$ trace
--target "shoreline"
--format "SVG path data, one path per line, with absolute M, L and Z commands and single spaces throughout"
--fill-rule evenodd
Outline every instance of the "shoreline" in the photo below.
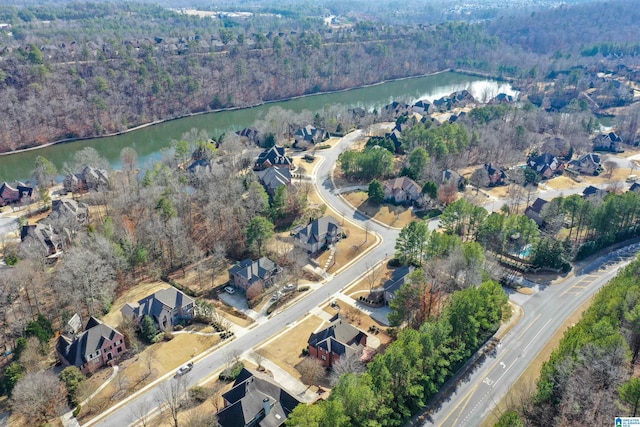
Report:
M 445 73 L 456 73 L 479 77 L 494 79 L 498 81 L 512 81 L 512 79 L 506 79 L 475 71 L 451 68 L 447 68 L 439 71 L 417 75 L 384 80 L 379 82 L 349 88 L 299 95 L 281 99 L 264 101 L 253 105 L 240 107 L 230 107 L 191 113 L 181 116 L 157 120 L 152 122 L 142 124 L 125 130 L 104 135 L 62 139 L 35 146 L 7 152 L 0 152 L 0 157 L 23 153 L 65 143 L 81 141 L 103 139 L 126 134 L 152 126 L 194 116 L 222 112 L 243 110 L 280 102 L 284 102 L 312 96 L 323 95 L 346 92 L 354 90 L 373 87 L 387 83 L 399 81 L 432 76 Z

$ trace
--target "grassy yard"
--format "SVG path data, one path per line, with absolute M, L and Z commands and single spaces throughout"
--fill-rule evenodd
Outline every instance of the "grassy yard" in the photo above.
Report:
M 311 315 L 283 334 L 257 350 L 263 356 L 279 366 L 294 377 L 300 379 L 302 375 L 294 368 L 305 358 L 301 356 L 302 350 L 307 347 L 307 342 L 311 333 L 315 332 L 324 322 L 319 317 Z
M 169 287 L 170 285 L 164 282 L 158 281 L 151 282 L 142 282 L 135 285 L 117 297 L 114 303 L 112 304 L 110 312 L 102 318 L 103 322 L 113 327 L 118 327 L 122 321 L 122 316 L 120 310 L 127 302 L 135 302 L 149 295 L 158 291 Z
M 79 418 L 81 424 L 100 413 L 124 398 L 134 393 L 161 376 L 176 369 L 198 354 L 211 347 L 221 340 L 216 336 L 204 336 L 192 334 L 176 334 L 171 341 L 158 343 L 148 347 L 137 355 L 120 363 L 118 376 L 86 405 L 82 409 Z M 99 372 L 102 376 L 104 371 L 109 377 L 111 369 Z
M 373 218 L 389 226 L 401 228 L 414 220 L 420 219 L 413 213 L 413 210 L 403 206 L 397 206 L 390 204 L 380 204 L 372 202 L 368 199 L 368 194 L 364 190 L 347 193 L 342 196 L 353 206 L 360 211 Z

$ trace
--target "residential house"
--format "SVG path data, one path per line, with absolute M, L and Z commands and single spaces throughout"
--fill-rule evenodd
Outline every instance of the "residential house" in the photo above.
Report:
M 467 106 L 468 104 L 475 103 L 476 101 L 472 94 L 468 90 L 464 89 L 464 90 L 454 92 L 448 96 L 452 101 L 452 108 L 462 108 Z
M 594 138 L 593 143 L 593 147 L 594 151 L 602 151 L 619 153 L 625 151 L 619 146 L 622 144 L 622 140 L 615 132 L 611 132 L 607 134 L 601 134 Z
M 121 310 L 124 317 L 128 317 L 138 322 L 146 315 L 151 317 L 161 331 L 170 330 L 181 321 L 193 319 L 194 313 L 195 301 L 181 291 L 173 287 L 170 287 L 159 291 L 140 300 L 136 303 L 128 303 L 123 306 Z
M 510 95 L 503 93 L 499 93 L 496 97 L 492 98 L 489 102 L 490 105 L 505 104 L 512 103 L 514 102 L 514 98 Z
M 119 357 L 123 355 L 126 350 L 126 346 L 123 334 L 102 322 L 94 317 L 91 317 L 87 323 L 84 331 L 78 334 L 64 334 L 59 337 L 56 348 L 61 363 L 65 366 L 76 366 L 86 375 L 94 372 L 98 369 L 106 365 L 112 366 Z
M 381 117 L 390 120 L 394 120 L 403 115 L 408 115 L 412 110 L 412 106 L 404 102 L 399 102 L 395 101 L 383 107 L 381 111 Z
M 342 357 L 355 356 L 360 358 L 366 345 L 367 339 L 367 335 L 352 325 L 344 318 L 337 314 L 331 321 L 330 325 L 324 329 L 316 333 L 312 333 L 308 341 L 309 356 L 320 360 L 323 366 L 330 367 Z
M 524 214 L 529 218 L 535 221 L 538 226 L 541 227 L 543 226 L 545 222 L 542 216 L 542 211 L 544 206 L 549 202 L 541 198 L 537 198 L 532 205 L 526 208 Z
M 266 149 L 258 156 L 254 166 L 254 170 L 264 170 L 273 166 L 285 167 L 291 169 L 294 167 L 290 159 L 285 155 L 285 151 L 284 147 L 276 146 Z
M 259 131 L 257 129 L 253 128 L 245 128 L 241 130 L 236 132 L 237 135 L 245 139 L 254 144 L 259 145 L 260 145 L 261 139 L 259 135 Z
M 21 182 L 17 182 L 12 184 L 6 183 L 8 182 L 3 182 L 0 186 L 0 207 L 15 203 L 21 202 L 23 199 L 30 200 L 32 197 L 33 191 L 32 187 L 28 186 Z
M 108 174 L 107 174 L 106 170 L 94 168 L 90 166 L 86 166 L 79 174 L 75 174 L 71 173 L 66 176 L 63 181 L 64 192 L 74 192 L 97 191 L 108 188 L 109 184 Z
M 465 183 L 465 179 L 461 176 L 455 171 L 450 169 L 448 169 L 443 171 L 442 178 L 442 184 L 453 184 L 459 189 L 464 187 Z
M 384 181 L 382 184 L 385 196 L 385 200 L 398 204 L 412 204 L 416 202 L 420 196 L 421 192 L 420 186 L 413 180 L 405 176 L 397 178 Z
M 420 114 L 424 116 L 428 115 L 434 112 L 435 108 L 432 103 L 426 100 L 418 100 L 412 107 L 412 112 Z
M 605 197 L 608 193 L 608 191 L 606 190 L 600 189 L 594 186 L 591 185 L 584 189 L 582 194 L 584 199 L 595 198 L 601 198 Z
M 65 229 L 60 232 L 55 231 L 50 223 L 42 222 L 34 225 L 24 225 L 21 229 L 21 245 L 27 248 L 34 248 L 42 253 L 46 257 L 50 259 L 58 258 L 62 254 L 65 247 L 70 243 L 71 235 L 69 231 Z
M 568 164 L 568 168 L 582 174 L 589 175 L 599 175 L 603 170 L 601 163 L 600 155 L 593 153 L 588 153 L 575 160 L 570 161 Z
M 273 166 L 261 171 L 256 171 L 259 181 L 263 186 L 268 194 L 272 197 L 275 195 L 276 190 L 280 187 L 284 186 L 288 187 L 292 181 L 292 177 L 291 170 L 287 167 L 277 166 Z
M 435 109 L 439 112 L 445 112 L 451 109 L 453 101 L 449 96 L 445 96 L 440 98 L 433 101 L 433 105 Z
M 489 183 L 487 185 L 492 186 L 506 185 L 507 176 L 506 172 L 502 169 L 493 165 L 492 163 L 484 164 L 484 169 L 486 170 L 488 177 Z
M 212 171 L 211 170 L 211 163 L 210 159 L 205 158 L 201 158 L 192 162 L 187 168 L 187 172 L 194 174 L 198 174 Z
M 319 143 L 329 138 L 329 133 L 322 128 L 317 128 L 311 125 L 307 125 L 295 131 L 294 138 L 294 147 L 301 148 L 305 149 L 311 146 Z
M 413 266 L 404 266 L 394 270 L 390 279 L 386 281 L 383 285 L 384 293 L 384 299 L 387 304 L 395 298 L 395 294 L 404 284 L 408 282 L 409 276 L 415 269 Z
M 301 403 L 294 395 L 283 388 L 270 377 L 259 372 L 244 368 L 236 379 L 232 388 L 222 395 L 224 406 L 217 414 L 217 425 L 221 427 L 279 427 L 284 426 L 289 414 Z
M 88 224 L 89 218 L 89 208 L 85 203 L 76 201 L 71 199 L 60 199 L 52 201 L 52 212 L 50 216 L 51 218 L 60 217 L 65 217 L 70 218 L 84 225 Z
M 564 163 L 555 156 L 548 152 L 546 152 L 536 157 L 531 158 L 527 161 L 528 166 L 544 178 L 551 178 L 553 175 L 562 173 L 565 167 Z
M 294 235 L 294 243 L 299 246 L 305 249 L 310 253 L 316 253 L 325 247 L 336 243 L 342 237 L 343 231 L 336 220 L 331 216 L 325 216 L 313 221 Z
M 257 260 L 246 259 L 237 263 L 232 268 L 228 270 L 230 281 L 238 288 L 247 292 L 252 286 L 261 286 L 267 288 L 273 285 L 277 280 L 282 270 L 278 265 L 266 257 L 263 257 Z

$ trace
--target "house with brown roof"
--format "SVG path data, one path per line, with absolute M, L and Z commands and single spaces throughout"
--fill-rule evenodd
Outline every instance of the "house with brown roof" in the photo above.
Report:
M 261 286 L 264 288 L 270 288 L 278 279 L 282 270 L 279 265 L 265 257 L 256 260 L 246 259 L 238 263 L 228 270 L 230 281 L 233 285 L 242 290 L 247 291 L 254 286 Z
M 254 165 L 254 170 L 258 171 L 267 169 L 273 166 L 284 167 L 291 169 L 294 167 L 291 161 L 285 154 L 285 148 L 276 145 L 268 149 L 265 149 L 258 157 Z
M 336 219 L 329 215 L 320 218 L 313 221 L 303 228 L 298 231 L 293 237 L 296 245 L 303 248 L 310 253 L 315 253 L 327 246 L 337 243 L 342 236 L 343 232 Z
M 56 348 L 61 363 L 65 366 L 77 366 L 85 375 L 89 374 L 106 365 L 113 366 L 117 359 L 125 353 L 126 347 L 123 334 L 94 317 L 91 316 L 85 327 L 84 331 L 78 334 L 64 334 L 59 337 Z
M 367 340 L 367 334 L 361 331 L 352 325 L 344 318 L 337 314 L 332 320 L 329 326 L 315 333 L 312 333 L 308 341 L 309 356 L 316 358 L 326 367 L 330 367 L 342 357 L 356 356 L 360 358 L 366 346 Z
M 170 330 L 181 321 L 193 319 L 195 307 L 195 300 L 185 294 L 181 291 L 173 287 L 170 287 L 159 291 L 140 300 L 136 303 L 127 303 L 122 307 L 121 312 L 124 317 L 128 317 L 139 323 L 145 315 L 150 316 L 161 331 Z
M 221 427 L 283 427 L 289 415 L 301 402 L 291 393 L 282 387 L 271 378 L 259 372 L 244 368 L 234 382 L 232 389 L 223 394 L 224 407 L 217 414 L 217 425 Z
M 486 170 L 488 178 L 488 185 L 492 187 L 506 184 L 507 176 L 506 172 L 502 169 L 493 165 L 492 163 L 484 164 L 484 169 Z
M 32 187 L 28 186 L 21 182 L 18 182 L 10 184 L 4 181 L 0 186 L 0 207 L 20 202 L 24 199 L 28 201 L 32 198 L 33 191 Z
M 421 192 L 420 186 L 414 181 L 408 177 L 405 176 L 388 180 L 387 180 L 382 183 L 383 189 L 385 196 L 385 200 L 398 204 L 412 204 L 416 202 L 420 196 Z

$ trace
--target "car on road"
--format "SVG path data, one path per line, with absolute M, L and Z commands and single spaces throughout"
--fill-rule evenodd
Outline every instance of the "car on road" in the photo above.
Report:
M 191 362 L 188 363 L 182 366 L 178 369 L 176 373 L 176 377 L 178 377 L 182 376 L 191 371 L 193 367 L 193 363 Z
M 229 294 L 233 294 L 235 293 L 235 289 L 231 286 L 227 286 L 223 289 Z
M 295 289 L 295 285 L 293 284 L 288 284 L 284 286 L 283 289 L 284 292 L 290 292 L 294 290 Z

